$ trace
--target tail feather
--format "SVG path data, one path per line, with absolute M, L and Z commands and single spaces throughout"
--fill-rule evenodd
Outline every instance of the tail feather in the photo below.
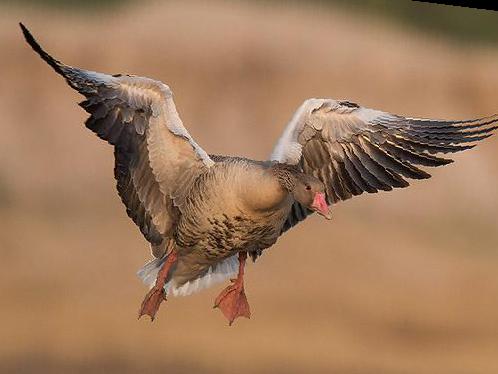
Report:
M 166 294 L 171 294 L 175 296 L 186 296 L 203 290 L 234 276 L 238 270 L 238 256 L 234 255 L 209 268 L 208 272 L 202 276 L 191 280 L 179 286 L 174 283 L 174 280 L 167 283 L 166 282 L 165 289 Z M 155 284 L 156 278 L 161 267 L 166 260 L 167 256 L 154 259 L 143 266 L 137 273 L 138 277 L 143 281 L 143 283 L 151 287 Z
M 151 261 L 147 263 L 137 272 L 137 276 L 143 281 L 143 283 L 151 287 L 153 286 L 156 280 L 159 271 L 161 267 L 167 259 L 167 254 L 161 258 L 156 258 Z

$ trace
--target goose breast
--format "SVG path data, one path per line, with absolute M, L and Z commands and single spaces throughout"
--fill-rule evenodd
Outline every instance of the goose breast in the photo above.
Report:
M 182 213 L 178 223 L 175 239 L 180 252 L 193 254 L 197 260 L 203 262 L 201 258 L 210 263 L 223 259 L 239 251 L 258 251 L 274 244 L 278 237 L 284 222 L 290 210 L 293 200 L 289 194 L 282 189 L 266 163 L 227 158 L 216 164 L 196 180 L 180 209 Z

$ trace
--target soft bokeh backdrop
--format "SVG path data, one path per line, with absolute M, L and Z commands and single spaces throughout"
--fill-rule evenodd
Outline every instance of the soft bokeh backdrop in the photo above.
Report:
M 52 54 L 69 64 L 103 72 L 143 75 L 162 80 L 172 86 L 180 113 L 195 139 L 209 152 L 242 155 L 260 159 L 267 157 L 285 124 L 304 99 L 311 97 L 347 98 L 367 106 L 405 115 L 455 119 L 477 117 L 498 112 L 498 50 L 490 31 L 463 34 L 442 29 L 409 24 L 392 12 L 385 18 L 371 7 L 343 6 L 342 2 L 312 2 L 302 6 L 297 2 L 111 2 L 104 7 L 57 6 L 26 1 L 0 2 L 0 373 L 122 373 L 158 371 L 176 373 L 498 373 L 498 139 L 492 138 L 473 150 L 456 156 L 456 163 L 433 171 L 434 179 L 413 183 L 409 189 L 359 197 L 336 206 L 332 223 L 313 216 L 287 234 L 254 265 L 248 266 L 246 287 L 253 314 L 252 320 L 238 320 L 230 329 L 220 312 L 211 309 L 213 300 L 224 284 L 189 298 L 173 298 L 163 305 L 156 322 L 136 319 L 138 307 L 146 290 L 133 273 L 149 258 L 148 246 L 126 214 L 114 189 L 112 149 L 83 127 L 85 113 L 74 104 L 81 99 L 24 44 L 16 22 L 23 21 Z M 497 15 L 461 9 L 459 17 L 473 21 L 474 29 L 465 22 L 461 26 L 474 31 Z M 442 24 L 453 18 L 454 7 L 437 7 Z M 414 2 L 411 9 L 425 6 Z

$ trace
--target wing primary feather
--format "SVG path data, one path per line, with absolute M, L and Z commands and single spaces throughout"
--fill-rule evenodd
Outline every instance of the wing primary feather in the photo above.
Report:
M 414 126 L 410 125 L 407 129 L 421 133 L 427 134 L 442 135 L 460 134 L 471 135 L 479 135 L 485 133 L 491 132 L 497 128 L 497 126 L 483 127 L 496 122 L 496 120 L 494 121 L 476 125 L 456 126 L 452 126 L 441 128 L 427 128 L 420 126 Z M 398 126 L 397 129 L 403 129 L 403 126 Z
M 41 58 L 45 61 L 59 74 L 65 76 L 65 71 L 66 65 L 65 65 L 51 56 L 45 51 L 42 48 L 27 28 L 21 23 L 19 23 L 19 27 L 20 26 L 26 41 L 31 47 L 34 51 L 38 53 Z
M 477 119 L 467 120 L 438 120 L 424 119 L 408 118 L 398 117 L 402 123 L 406 121 L 412 126 L 415 126 L 424 129 L 466 129 L 482 127 L 498 121 L 498 115 L 491 116 Z
M 324 183 L 326 195 L 328 199 L 327 203 L 329 204 L 338 202 L 340 200 L 339 193 L 335 185 L 336 181 L 333 176 L 326 173 L 324 169 L 320 168 L 313 171 L 313 175 Z
M 354 166 L 359 172 L 365 182 L 373 188 L 377 190 L 383 190 L 388 191 L 392 189 L 392 187 L 384 183 L 371 172 L 366 167 L 361 161 L 360 157 L 356 154 L 356 150 L 353 144 L 349 144 L 346 148 L 349 158 Z
M 398 175 L 394 173 L 391 173 L 379 164 L 372 159 L 360 146 L 353 143 L 352 145 L 354 153 L 358 158 L 363 166 L 380 181 L 381 181 L 383 185 L 389 187 L 385 190 L 390 190 L 394 187 L 405 187 L 409 184 Z
M 178 209 L 173 206 L 171 196 L 183 174 L 190 173 L 192 181 L 214 163 L 206 152 L 195 142 L 183 125 L 175 106 L 170 88 L 165 84 L 148 78 L 123 75 L 113 76 L 71 67 L 57 60 L 44 51 L 24 25 L 20 24 L 24 37 L 33 50 L 59 74 L 63 76 L 70 86 L 87 98 L 79 104 L 90 116 L 84 124 L 99 137 L 115 147 L 115 174 L 118 192 L 130 217 L 137 224 L 144 235 L 154 246 L 163 247 L 158 237 L 171 237 L 178 215 Z
M 426 142 L 432 144 L 440 144 L 445 145 L 466 143 L 475 142 L 485 139 L 492 136 L 492 131 L 498 127 L 492 127 L 480 133 L 480 135 L 474 135 L 470 134 L 458 133 L 447 135 L 432 134 L 422 133 L 417 131 L 405 130 L 402 131 L 403 134 L 407 134 L 411 138 L 425 143 Z
M 322 177 L 325 178 L 325 184 L 327 184 L 327 180 L 330 181 L 333 190 L 337 196 L 338 200 L 345 200 L 351 197 L 351 195 L 347 193 L 339 178 L 338 172 L 332 163 L 324 166 L 321 170 Z
M 350 198 L 354 195 L 358 195 L 363 192 L 354 182 L 350 177 L 345 167 L 344 163 L 345 153 L 340 143 L 336 143 L 334 144 L 327 144 L 327 149 L 330 156 L 330 159 L 334 168 L 337 173 L 338 178 L 340 182 L 347 194 L 347 198 Z
M 305 101 L 295 113 L 271 155 L 277 155 L 278 160 L 294 165 L 299 162 L 305 173 L 315 176 L 324 182 L 327 199 L 335 202 L 348 199 L 364 192 L 374 193 L 383 190 L 387 191 L 397 188 L 407 187 L 409 179 L 429 179 L 431 175 L 419 166 L 435 167 L 453 163 L 451 159 L 443 157 L 439 154 L 453 153 L 471 149 L 480 141 L 490 137 L 498 128 L 498 115 L 478 119 L 441 121 L 428 119 L 408 118 L 373 109 L 366 108 L 341 100 L 311 98 Z M 295 220 L 300 218 L 294 208 L 293 213 L 293 221 L 289 215 L 285 228 L 295 225 Z
M 42 48 L 29 31 L 21 22 L 20 26 L 26 41 L 37 54 L 50 66 L 54 69 L 54 71 L 63 76 L 68 84 L 73 88 L 86 96 L 97 93 L 97 89 L 95 85 L 96 80 L 103 84 L 104 79 L 111 79 L 114 77 L 106 75 L 83 70 L 69 66 L 57 60 L 50 55 Z
M 352 179 L 346 169 L 345 162 L 341 160 L 337 160 L 333 159 L 335 169 L 338 173 L 339 178 L 342 184 L 349 193 L 351 194 L 348 198 L 352 197 L 351 195 L 359 195 L 363 192 L 361 188 L 356 184 L 353 178 Z
M 375 193 L 379 191 L 377 189 L 373 187 L 365 181 L 360 172 L 355 166 L 346 153 L 346 157 L 344 159 L 344 165 L 347 172 L 349 176 L 362 191 L 365 191 L 371 193 Z
M 379 145 L 379 147 L 388 153 L 401 160 L 405 160 L 410 163 L 425 166 L 433 167 L 445 165 L 453 162 L 453 160 L 434 156 L 427 154 L 422 154 L 416 153 L 406 149 L 400 147 L 390 142 L 387 141 Z
M 370 157 L 383 167 L 393 173 L 397 173 L 402 175 L 408 178 L 415 179 L 425 179 L 430 178 L 430 174 L 427 173 L 411 165 L 405 163 L 391 156 L 372 144 L 364 135 L 359 138 L 363 149 L 365 150 Z
M 453 145 L 443 145 L 427 144 L 427 143 L 405 138 L 406 137 L 394 136 L 388 135 L 388 138 L 393 142 L 401 145 L 405 148 L 411 149 L 419 153 L 428 152 L 432 154 L 441 153 L 453 153 L 471 149 L 475 147 L 475 145 L 467 145 L 463 146 Z

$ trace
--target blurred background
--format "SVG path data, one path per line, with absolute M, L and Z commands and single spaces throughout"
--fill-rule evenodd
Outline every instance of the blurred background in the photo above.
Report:
M 332 223 L 313 216 L 281 238 L 275 246 L 247 270 L 246 289 L 253 313 L 251 320 L 239 319 L 230 329 L 220 312 L 210 309 L 223 284 L 189 298 L 173 298 L 163 305 L 155 322 L 135 319 L 146 289 L 134 274 L 150 257 L 147 243 L 127 216 L 114 188 L 112 149 L 84 127 L 85 112 L 75 105 L 80 98 L 24 44 L 17 22 L 23 21 L 49 52 L 66 63 L 96 71 L 148 76 L 168 83 L 174 91 L 177 107 L 192 135 L 209 152 L 265 159 L 289 118 L 306 97 L 344 98 L 371 107 L 409 116 L 464 119 L 498 113 L 498 13 L 405 1 L 222 2 L 180 1 L 0 1 L 0 346 L 0 373 L 123 373 L 146 372 L 192 373 L 498 373 L 498 138 L 491 138 L 473 150 L 455 156 L 456 163 L 433 171 L 433 179 L 414 183 L 407 189 L 359 197 L 336 206 Z

